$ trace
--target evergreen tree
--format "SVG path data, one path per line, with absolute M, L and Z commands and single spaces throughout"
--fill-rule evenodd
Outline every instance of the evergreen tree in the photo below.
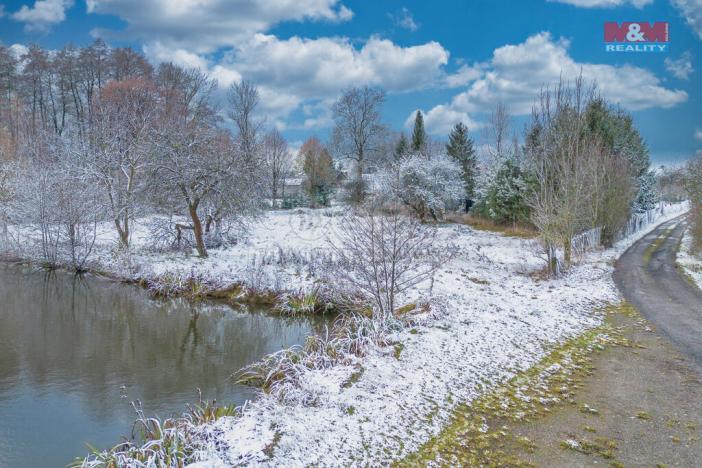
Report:
M 530 209 L 527 202 L 529 191 L 533 189 L 533 183 L 513 158 L 507 158 L 497 172 L 494 180 L 487 190 L 485 198 L 477 205 L 476 210 L 483 216 L 487 217 L 500 224 L 510 223 L 514 225 L 529 222 Z
M 412 151 L 420 153 L 424 153 L 425 149 L 426 149 L 427 139 L 422 112 L 418 110 L 416 114 L 413 132 L 412 135 Z
M 394 157 L 396 161 L 398 161 L 405 157 L 409 152 L 409 143 L 403 131 L 401 134 L 396 146 L 394 153 Z
M 655 173 L 653 171 L 649 171 L 639 178 L 639 183 L 638 192 L 634 201 L 633 207 L 636 212 L 644 212 L 653 209 L 661 199 L 657 189 L 657 182 Z
M 477 159 L 473 141 L 468 135 L 468 129 L 464 124 L 459 122 L 452 130 L 449 136 L 449 141 L 446 147 L 447 153 L 453 160 L 457 162 L 461 169 L 461 177 L 463 181 L 466 195 L 469 199 L 473 199 L 475 194 L 475 182 L 477 170 Z

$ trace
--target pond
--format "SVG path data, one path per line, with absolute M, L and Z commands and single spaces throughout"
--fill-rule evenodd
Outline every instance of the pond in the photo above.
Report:
M 260 312 L 242 312 L 217 304 L 190 304 L 182 300 L 160 301 L 151 299 L 147 292 L 137 287 L 111 282 L 92 276 L 77 276 L 64 272 L 48 272 L 13 266 L 0 266 L 0 467 L 61 467 L 88 453 L 86 442 L 98 448 L 109 448 L 130 434 L 135 415 L 130 402 L 140 400 L 146 414 L 166 417 L 182 414 L 186 404 L 198 401 L 197 388 L 202 389 L 203 398 L 238 404 L 255 396 L 255 389 L 234 384 L 229 377 L 234 371 L 280 349 L 300 343 L 323 324 L 318 320 L 285 318 Z

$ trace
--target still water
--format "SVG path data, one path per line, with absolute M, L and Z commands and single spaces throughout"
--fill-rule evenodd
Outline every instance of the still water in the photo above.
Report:
M 262 313 L 240 312 L 218 305 L 193 305 L 183 301 L 158 301 L 150 299 L 146 292 L 136 287 L 113 283 L 90 276 L 77 277 L 69 273 L 37 271 L 19 267 L 0 266 L 0 467 L 59 467 L 71 462 L 76 456 L 87 454 L 86 443 L 103 449 L 111 446 L 130 434 L 134 416 L 130 401 L 140 400 L 147 415 L 166 417 L 182 413 L 186 403 L 197 402 L 197 388 L 201 388 L 205 398 L 239 405 L 256 394 L 253 389 L 233 384 L 229 378 L 232 372 L 272 352 L 302 342 L 316 327 L 310 320 L 282 318 Z

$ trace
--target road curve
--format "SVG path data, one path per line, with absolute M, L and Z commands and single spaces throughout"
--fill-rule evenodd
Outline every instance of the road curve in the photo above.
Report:
M 684 217 L 678 217 L 661 225 L 630 247 L 616 263 L 614 275 L 615 282 L 625 298 L 638 309 L 641 314 L 654 324 L 660 334 L 668 339 L 681 351 L 691 357 L 702 372 L 702 291 L 692 284 L 681 274 L 676 266 L 676 253 L 685 230 Z

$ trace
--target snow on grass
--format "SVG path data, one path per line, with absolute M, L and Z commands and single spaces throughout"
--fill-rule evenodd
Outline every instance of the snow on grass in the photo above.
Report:
M 116 238 L 109 224 L 102 226 L 96 245 L 96 259 L 100 269 L 118 276 L 140 279 L 151 279 L 166 275 L 174 277 L 203 277 L 222 287 L 234 283 L 244 283 L 255 289 L 294 292 L 310 290 L 318 279 L 316 269 L 320 260 L 329 253 L 328 239 L 343 212 L 336 208 L 321 210 L 299 209 L 291 211 L 274 211 L 266 213 L 251 225 L 250 230 L 240 238 L 236 245 L 208 250 L 209 257 L 203 259 L 193 253 L 155 251 L 149 247 L 149 219 L 135 222 L 131 242 L 131 250 L 128 260 L 115 254 Z M 129 262 L 131 270 L 125 267 L 125 259 Z
M 677 262 L 687 276 L 702 290 L 702 253 L 693 253 L 692 245 L 693 241 L 691 233 L 689 229 L 687 229 L 681 243 L 680 248 L 677 254 Z
M 428 327 L 418 327 L 418 333 L 403 332 L 394 337 L 405 346 L 398 359 L 388 350 L 378 350 L 365 359 L 363 376 L 353 385 L 346 389 L 341 368 L 334 373 L 312 371 L 310 377 L 319 381 L 328 378 L 329 382 L 318 390 L 316 407 L 282 407 L 266 395 L 251 405 L 241 419 L 224 419 L 218 423 L 224 431 L 223 441 L 230 448 L 212 455 L 229 463 L 245 460 L 286 466 L 368 464 L 383 465 L 416 449 L 445 424 L 455 404 L 472 400 L 487 386 L 500 382 L 535 363 L 545 354 L 547 344 L 559 341 L 599 324 L 602 318 L 592 312 L 596 307 L 617 299 L 617 295 L 610 279 L 611 268 L 601 261 L 578 268 L 558 281 L 536 282 L 518 271 L 530 262 L 529 249 L 525 241 L 474 232 L 462 226 L 448 226 L 441 229 L 442 241 L 462 240 L 456 260 L 439 272 L 434 285 L 434 295 L 443 296 L 449 305 L 448 314 Z M 271 458 L 259 451 L 251 451 L 247 440 L 274 439 L 266 429 L 276 427 L 277 442 Z M 501 252 L 499 261 L 492 259 L 487 251 L 498 246 Z M 469 277 L 481 278 L 481 283 L 472 282 Z M 257 428 L 251 433 L 252 420 L 256 422 Z
M 620 242 L 612 249 L 591 253 L 561 278 L 538 281 L 531 273 L 543 266 L 530 241 L 477 231 L 462 225 L 442 225 L 436 243 L 457 250 L 456 258 L 438 272 L 433 283 L 416 289 L 404 299 L 410 301 L 431 295 L 444 303 L 448 310 L 432 323 L 396 333 L 392 338 L 403 346 L 399 354 L 391 347 L 375 349 L 362 360 L 363 373 L 351 366 L 309 371 L 305 380 L 316 396 L 314 406 L 284 405 L 266 394 L 248 405 L 242 417 L 220 419 L 211 430 L 218 434 L 206 458 L 207 463 L 256 464 L 275 466 L 333 466 L 355 464 L 384 465 L 417 449 L 444 426 L 456 404 L 469 402 L 486 390 L 538 362 L 554 345 L 600 324 L 603 319 L 597 308 L 620 299 L 611 276 L 614 260 L 636 240 L 662 222 L 679 215 L 684 206 L 667 210 L 666 214 L 637 234 Z M 279 213 L 270 216 L 279 227 L 289 225 Z M 308 247 L 317 248 L 321 239 L 306 243 Z M 296 242 L 300 245 L 307 234 L 303 231 Z M 276 237 L 284 245 L 287 237 Z

